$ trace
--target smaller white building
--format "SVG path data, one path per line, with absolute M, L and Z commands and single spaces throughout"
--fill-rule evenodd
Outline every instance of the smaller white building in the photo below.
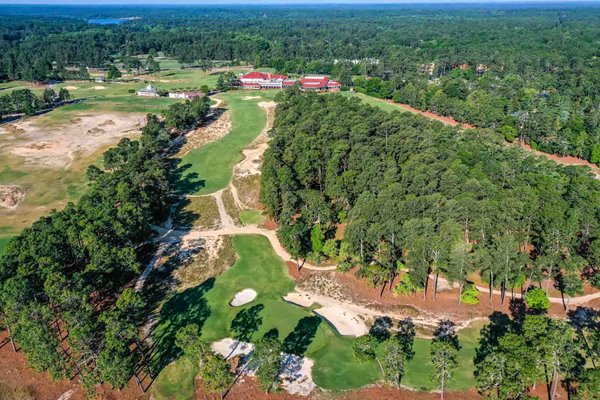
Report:
M 169 98 L 182 99 L 191 99 L 204 96 L 204 93 L 200 91 L 178 91 L 176 92 L 170 92 L 168 96 Z
M 147 97 L 159 97 L 159 93 L 157 89 L 153 86 L 150 83 L 146 88 L 138 90 L 137 93 L 138 96 Z

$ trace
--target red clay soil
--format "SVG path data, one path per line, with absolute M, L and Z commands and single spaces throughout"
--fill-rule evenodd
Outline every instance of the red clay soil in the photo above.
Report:
M 39 373 L 35 371 L 27 366 L 25 354 L 21 351 L 15 353 L 9 342 L 0 349 L 0 383 L 12 389 L 18 388 L 27 390 L 35 399 L 44 400 L 51 400 L 58 399 L 61 395 L 70 390 L 74 391 L 71 400 L 82 400 L 86 399 L 86 390 L 74 380 L 73 381 L 63 380 L 54 382 L 47 373 Z M 107 385 L 101 385 L 97 387 L 94 399 L 117 400 L 134 400 L 149 399 L 149 394 L 142 395 L 140 390 L 132 381 L 128 387 L 120 391 L 110 389 Z M 6 332 L 0 332 L 0 342 L 3 342 L 7 336 Z
M 400 390 L 386 387 L 372 386 L 357 391 L 349 392 L 333 398 L 344 400 L 387 400 L 391 399 L 398 400 L 437 400 L 440 398 L 440 394 L 436 393 L 428 393 L 405 390 Z M 475 400 L 483 398 L 473 389 L 473 390 L 458 392 L 444 392 L 444 399 L 449 400 Z
M 430 312 L 440 317 L 449 318 L 456 321 L 462 321 L 477 318 L 485 318 L 495 311 L 510 313 L 510 304 L 511 294 L 509 290 L 503 306 L 499 295 L 492 296 L 492 302 L 490 302 L 488 293 L 479 293 L 480 304 L 474 305 L 458 304 L 458 289 L 438 292 L 436 301 L 433 297 L 433 279 L 429 280 L 427 295 L 423 300 L 423 292 L 413 295 L 397 295 L 389 291 L 389 285 L 380 297 L 382 287 L 374 288 L 370 287 L 364 279 L 357 278 L 355 274 L 356 268 L 345 273 L 335 272 L 335 280 L 342 286 L 342 290 L 345 295 L 358 303 L 392 309 L 401 306 L 411 306 L 424 311 Z M 551 304 L 549 311 L 550 315 L 561 317 L 566 316 L 562 304 Z M 291 275 L 297 280 L 303 280 L 306 274 L 315 273 L 311 271 L 303 271 L 299 274 L 291 271 Z M 515 292 L 514 297 L 520 299 L 520 293 Z M 401 277 L 397 277 L 393 284 L 394 287 Z
M 459 126 L 464 129 L 474 129 L 474 126 L 466 123 L 462 123 L 455 120 L 454 118 L 440 115 L 429 111 L 423 111 L 413 107 L 407 104 L 394 102 L 393 100 L 386 100 L 388 103 L 393 104 L 406 111 L 424 116 L 430 119 L 436 120 L 450 126 Z
M 560 164 L 565 165 L 576 165 L 585 166 L 589 167 L 596 176 L 600 178 L 600 168 L 599 166 L 588 161 L 577 157 L 571 156 L 561 156 L 554 154 L 550 154 L 535 150 L 528 144 L 522 142 L 521 147 L 535 154 L 546 158 L 554 161 Z

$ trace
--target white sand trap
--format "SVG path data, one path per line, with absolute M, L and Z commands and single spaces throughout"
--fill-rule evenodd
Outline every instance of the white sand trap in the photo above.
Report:
M 312 369 L 315 362 L 308 358 L 285 353 L 281 353 L 281 372 L 280 376 L 283 389 L 292 394 L 304 396 L 308 396 L 316 386 L 312 377 Z M 241 342 L 231 338 L 227 338 L 212 343 L 211 347 L 212 351 L 221 355 L 226 358 L 241 357 L 241 363 L 237 370 L 242 371 L 242 375 L 254 376 L 256 372 L 257 366 L 252 363 L 252 354 L 255 346 L 251 343 Z
M 328 320 L 340 334 L 346 336 L 361 336 L 368 333 L 369 329 L 364 322 L 358 315 L 348 311 L 340 309 L 336 307 L 328 306 L 329 307 L 324 307 L 314 311 L 317 314 Z
M 102 86 L 95 86 L 94 89 L 97 90 L 103 90 L 107 88 L 103 86 Z
M 257 292 L 255 290 L 251 289 L 245 289 L 235 294 L 235 295 L 230 304 L 230 305 L 234 307 L 238 307 L 249 303 L 255 300 L 257 296 Z
M 305 292 L 301 293 L 295 292 L 291 292 L 286 295 L 287 296 L 283 296 L 283 299 L 288 302 L 298 305 L 302 307 L 308 307 L 312 306 L 313 302 L 313 301 L 309 294 Z
M 262 97 L 258 96 L 245 96 L 241 98 L 243 99 L 241 100 L 248 100 L 259 99 Z
M 80 89 L 76 86 L 67 86 L 64 88 L 70 91 L 76 90 Z

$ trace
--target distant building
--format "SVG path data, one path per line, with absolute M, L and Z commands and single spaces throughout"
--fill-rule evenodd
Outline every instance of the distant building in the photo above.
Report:
M 342 85 L 339 82 L 331 80 L 325 76 L 314 76 L 310 77 L 305 77 L 300 80 L 300 86 L 303 91 L 339 91 Z
M 284 81 L 288 80 L 288 76 L 283 75 L 254 71 L 244 75 L 241 75 L 239 79 L 241 83 L 242 89 L 254 89 L 258 90 L 263 89 L 282 89 L 284 85 Z
M 138 96 L 147 97 L 158 97 L 160 96 L 158 91 L 155 87 L 150 84 L 146 87 L 146 88 L 138 90 L 137 93 Z
M 432 62 L 433 63 L 421 64 L 419 66 L 419 72 L 425 74 L 430 75 L 428 76 L 433 76 L 435 71 L 436 65 L 436 64 Z
M 95 82 L 100 83 L 104 83 L 105 81 L 105 80 L 104 76 L 99 76 L 95 78 Z
M 182 99 L 192 99 L 198 97 L 202 97 L 206 94 L 200 91 L 178 91 L 176 92 L 170 92 L 168 96 L 169 98 Z

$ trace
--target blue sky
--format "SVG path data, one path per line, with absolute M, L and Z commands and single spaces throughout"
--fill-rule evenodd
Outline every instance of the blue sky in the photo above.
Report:
M 504 3 L 520 3 L 573 2 L 576 0 L 523 0 L 519 1 L 511 0 L 428 0 L 0 0 L 0 4 L 78 4 L 93 5 L 128 4 L 196 4 L 200 5 L 205 4 L 305 4 L 309 3 L 316 4 L 322 4 L 326 3 L 331 4 L 366 4 L 399 3 Z M 584 0 L 582 1 L 595 2 L 600 0 Z M 577 0 L 578 3 L 583 0 Z

